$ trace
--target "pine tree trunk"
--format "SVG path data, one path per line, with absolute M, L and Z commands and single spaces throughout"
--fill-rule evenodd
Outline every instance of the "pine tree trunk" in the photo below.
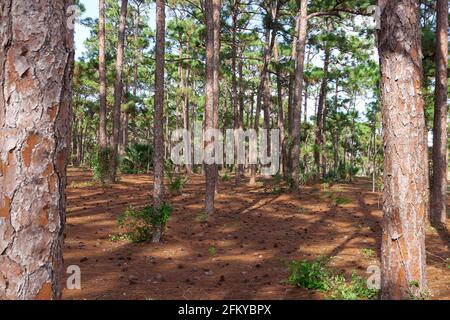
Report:
M 106 72 L 105 49 L 105 0 L 99 0 L 99 30 L 98 34 L 99 42 L 99 92 L 100 99 L 99 112 L 99 122 L 98 145 L 98 158 L 100 162 L 109 161 L 109 159 L 105 158 L 107 147 L 108 149 L 107 128 L 107 85 Z M 102 176 L 101 179 L 103 183 L 107 177 L 104 176 L 105 172 L 101 172 Z
M 243 60 L 239 59 L 238 65 L 239 81 L 239 110 L 238 129 L 243 130 L 244 128 L 244 113 L 245 105 L 244 100 L 245 92 L 244 85 L 243 64 Z M 237 179 L 236 184 L 239 184 L 241 179 L 244 175 L 244 164 L 239 164 L 238 166 L 236 178 Z M 242 46 L 239 46 L 239 51 L 241 57 L 242 55 Z
M 447 129 L 448 107 L 447 101 L 448 67 L 448 0 L 437 0 L 437 26 L 436 37 L 437 41 L 436 46 L 436 94 L 433 134 L 433 167 L 431 209 L 431 217 L 434 223 L 446 223 L 446 217 L 447 170 L 448 166 Z
M 331 52 L 329 47 L 330 46 L 326 45 L 322 80 L 320 88 L 319 100 L 318 104 L 316 124 L 315 143 L 317 147 L 314 151 L 314 157 L 316 168 L 316 179 L 322 176 L 322 180 L 324 178 L 326 173 L 325 171 L 324 156 L 325 152 L 324 147 L 324 129 L 325 119 L 326 99 L 327 95 L 328 75 L 328 71 L 330 60 L 330 56 Z
M 269 81 L 268 74 L 268 69 L 273 49 L 275 44 L 275 39 L 276 31 L 274 28 L 271 33 L 267 28 L 265 36 L 265 44 L 263 58 L 263 65 L 261 71 L 261 78 L 257 93 L 257 98 L 255 120 L 253 124 L 257 135 L 259 132 L 259 119 L 261 108 L 263 108 L 264 114 L 264 129 L 268 129 L 270 125 L 269 122 L 270 121 L 269 114 L 269 91 L 268 84 L 265 82 Z M 257 164 L 253 164 L 251 167 L 251 175 L 250 184 L 256 184 Z M 278 1 L 275 11 L 272 7 L 272 16 L 273 22 L 277 20 L 279 5 Z
M 299 27 L 298 40 L 297 38 L 296 60 L 295 83 L 293 96 L 292 117 L 292 142 L 290 158 L 292 181 L 292 189 L 297 192 L 300 188 L 300 149 L 301 137 L 300 128 L 302 105 L 303 82 L 304 74 L 304 68 L 305 52 L 307 36 L 307 26 L 308 22 L 307 11 L 307 0 L 301 0 L 298 16 L 299 21 L 298 23 Z
M 232 13 L 232 41 L 231 45 L 232 63 L 232 81 L 231 86 L 232 102 L 234 121 L 233 125 L 235 132 L 235 173 L 236 171 L 235 180 L 235 184 L 239 185 L 241 181 L 241 177 L 242 173 L 237 162 L 238 158 L 237 153 L 240 142 L 236 133 L 240 126 L 240 110 L 238 104 L 238 99 L 237 66 L 237 53 L 238 49 L 237 42 L 237 22 L 239 10 L 239 1 L 235 0 L 233 4 Z
M 116 65 L 116 74 L 114 90 L 113 122 L 113 131 L 111 145 L 112 152 L 111 153 L 111 180 L 114 184 L 116 180 L 118 157 L 118 149 L 120 133 L 120 124 L 121 108 L 123 92 L 123 83 L 122 79 L 124 59 L 125 33 L 128 2 L 129 0 L 122 0 L 121 4 L 119 26 Z
M 285 162 L 286 155 L 285 154 L 285 136 L 284 119 L 283 96 L 282 82 L 281 79 L 282 75 L 282 71 L 280 67 L 280 61 L 278 44 L 276 41 L 275 48 L 275 57 L 274 55 L 276 66 L 276 73 L 277 93 L 278 115 L 277 124 L 280 134 L 281 157 L 280 162 L 281 165 L 280 170 L 280 174 L 284 174 Z
M 379 4 L 383 13 L 381 19 L 381 29 L 378 34 L 381 72 L 382 118 L 384 133 L 383 137 L 385 150 L 382 237 L 381 264 L 381 299 L 408 299 L 413 295 L 418 296 L 426 291 L 425 250 L 425 225 L 428 202 L 428 187 L 427 182 L 428 168 L 426 159 L 427 147 L 424 137 L 425 128 L 424 115 L 424 103 L 421 91 L 422 70 L 421 33 L 419 22 L 419 0 L 404 0 L 394 1 L 380 0 Z
M 214 122 L 214 129 L 219 129 L 219 115 L 220 81 L 220 57 L 221 35 L 221 25 L 220 16 L 221 4 L 221 0 L 213 0 L 213 10 L 212 10 L 214 30 L 214 79 L 213 83 L 214 99 L 214 112 L 213 116 Z M 215 173 L 214 178 L 215 182 L 214 189 L 215 194 L 219 194 L 219 165 L 215 163 Z
M 62 253 L 65 210 L 66 167 L 70 149 L 71 97 L 71 83 L 74 53 L 73 46 L 73 32 L 67 25 L 66 9 L 74 2 L 50 0 L 44 3 L 28 0 L 17 1 L 3 0 L 0 7 L 0 111 L 0 299 L 57 299 L 61 297 L 63 266 Z
M 106 98 L 107 94 L 106 71 L 105 60 L 105 0 L 99 0 L 99 74 L 100 88 L 99 86 L 100 94 L 100 105 L 99 114 L 100 118 L 99 131 L 99 146 L 101 150 L 107 149 L 107 130 L 106 132 L 107 122 L 106 118 L 107 110 L 107 102 Z
M 185 75 L 181 81 L 182 85 L 184 89 L 183 96 L 183 127 L 186 132 L 190 132 L 191 127 L 190 124 L 190 104 L 189 95 L 187 89 L 189 84 L 190 70 L 186 68 Z M 191 144 L 186 145 L 186 171 L 190 174 L 192 174 L 192 155 Z
M 156 47 L 155 51 L 156 59 L 155 82 L 155 99 L 154 122 L 154 178 L 153 201 L 153 209 L 157 210 L 163 205 L 164 189 L 164 129 L 163 125 L 164 121 L 164 109 L 165 87 L 164 83 L 165 65 L 165 0 L 156 0 Z M 157 244 L 161 240 L 163 229 L 158 225 L 153 235 L 152 242 Z
M 218 61 L 218 45 L 219 39 L 215 39 L 220 35 L 220 1 L 216 0 L 205 0 L 206 29 L 206 68 L 205 91 L 206 95 L 205 99 L 205 121 L 204 126 L 205 130 L 217 128 L 217 124 L 218 102 Z M 214 214 L 214 200 L 216 191 L 217 175 L 217 165 L 204 163 L 206 185 L 205 196 L 205 213 L 209 215 Z M 205 148 L 213 141 L 205 141 Z

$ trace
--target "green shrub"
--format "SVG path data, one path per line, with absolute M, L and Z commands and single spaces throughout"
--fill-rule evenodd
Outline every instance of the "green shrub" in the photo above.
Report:
M 123 236 L 134 243 L 148 241 L 151 239 L 154 228 L 160 228 L 164 230 L 173 210 L 169 204 L 165 203 L 155 212 L 152 206 L 148 206 L 141 210 L 130 207 L 118 218 L 118 224 L 120 228 L 124 230 Z
M 151 219 L 151 223 L 153 227 L 159 227 L 163 230 L 165 229 L 168 221 L 169 221 L 171 214 L 173 211 L 173 209 L 170 204 L 166 203 L 163 203 L 153 214 Z
M 289 267 L 290 275 L 288 282 L 293 285 L 310 290 L 315 290 L 325 292 L 330 289 L 330 274 L 326 267 L 326 264 L 323 259 L 319 258 L 312 262 L 306 260 L 300 261 L 292 261 Z
M 221 177 L 222 181 L 225 182 L 229 181 L 230 179 L 230 177 L 228 173 L 226 171 Z
M 302 261 L 292 261 L 289 266 L 290 275 L 288 281 L 291 285 L 310 290 L 314 290 L 326 293 L 330 298 L 340 300 L 374 299 L 378 297 L 378 290 L 368 288 L 366 280 L 353 273 L 352 276 L 351 281 L 348 283 L 343 275 L 336 275 L 331 269 L 327 267 L 328 260 L 319 258 L 311 262 L 306 260 Z
M 362 249 L 361 250 L 362 254 L 367 258 L 370 259 L 368 258 L 373 258 L 375 255 L 375 251 L 372 249 L 368 248 L 364 248 Z
M 203 212 L 204 213 L 199 214 L 196 219 L 199 223 L 203 224 L 208 222 L 208 218 L 209 218 L 208 214 Z
M 210 256 L 215 256 L 217 252 L 217 251 L 216 247 L 212 246 L 208 249 L 208 252 Z
M 335 205 L 342 205 L 351 203 L 351 200 L 342 196 L 334 196 L 333 195 L 332 200 Z
M 370 300 L 378 298 L 378 290 L 368 288 L 367 284 L 365 279 L 353 273 L 350 283 L 347 283 L 344 277 L 340 275 L 334 277 L 332 283 L 333 284 L 331 298 L 338 300 L 351 300 L 366 299 Z
M 153 150 L 151 146 L 146 144 L 133 144 L 125 149 L 125 154 L 120 160 L 120 172 L 127 174 L 133 174 L 144 173 L 153 167 Z
M 175 174 L 171 171 L 166 171 L 166 175 L 169 181 L 168 189 L 171 194 L 178 194 L 188 181 L 188 177 L 182 175 L 176 174 Z
M 108 148 L 94 152 L 94 155 L 92 159 L 91 165 L 93 177 L 93 180 L 100 183 L 105 184 L 109 178 L 110 174 L 110 160 L 112 152 L 111 148 Z

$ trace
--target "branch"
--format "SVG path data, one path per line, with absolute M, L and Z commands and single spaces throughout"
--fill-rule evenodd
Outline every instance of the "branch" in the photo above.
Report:
M 335 8 L 334 10 L 328 11 L 318 12 L 312 13 L 308 15 L 308 19 L 315 17 L 324 16 L 335 16 L 340 17 L 340 13 L 346 13 L 356 15 L 367 16 L 371 16 L 371 14 L 360 10 L 356 10 L 341 8 Z

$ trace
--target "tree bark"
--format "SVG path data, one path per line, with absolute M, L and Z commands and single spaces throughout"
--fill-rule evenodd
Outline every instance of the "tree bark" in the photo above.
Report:
M 100 107 L 99 114 L 100 118 L 99 131 L 99 147 L 103 150 L 107 148 L 107 133 L 106 129 L 107 123 L 106 117 L 107 109 L 107 102 L 106 98 L 107 92 L 106 73 L 105 58 L 105 0 L 99 0 L 99 65 L 100 97 Z
M 286 153 L 285 155 L 286 150 L 285 145 L 285 130 L 284 119 L 283 96 L 283 92 L 281 79 L 282 73 L 280 66 L 280 61 L 278 44 L 276 41 L 275 48 L 275 57 L 274 55 L 276 66 L 276 73 L 277 93 L 278 115 L 277 124 L 280 134 L 281 157 L 280 162 L 281 165 L 280 170 L 280 174 L 284 174 L 285 163 Z
M 183 77 L 181 81 L 183 89 L 183 124 L 185 132 L 190 132 L 191 127 L 190 124 L 190 104 L 189 95 L 187 91 L 189 83 L 190 74 L 190 70 L 186 69 Z M 189 143 L 186 147 L 186 171 L 190 174 L 192 174 L 192 153 L 191 146 Z
M 314 157 L 316 168 L 316 179 L 321 175 L 323 180 L 326 174 L 325 163 L 325 152 L 324 147 L 325 143 L 324 138 L 324 134 L 326 106 L 327 89 L 328 81 L 328 71 L 330 60 L 331 51 L 328 44 L 325 44 L 325 52 L 323 72 L 322 82 L 321 82 L 319 98 L 317 113 L 316 124 L 315 141 L 316 147 L 314 151 Z M 328 21 L 328 32 L 332 31 L 331 30 L 331 25 Z
M 217 41 L 216 37 L 220 34 L 220 0 L 205 0 L 206 31 L 206 68 L 205 91 L 206 95 L 205 100 L 205 112 L 204 129 L 207 130 L 216 128 L 216 113 L 218 113 L 218 106 L 215 105 L 218 103 L 218 63 Z M 206 185 L 205 196 L 205 213 L 209 215 L 214 214 L 214 203 L 216 187 L 217 165 L 215 164 L 207 164 L 205 161 L 204 165 Z M 205 148 L 209 146 L 212 142 L 211 139 L 205 142 Z M 219 24 L 217 24 L 217 20 L 219 20 Z
M 98 146 L 98 157 L 99 161 L 108 161 L 110 160 L 105 158 L 106 151 L 108 147 L 107 130 L 107 87 L 105 53 L 105 0 L 99 0 L 99 30 L 98 34 L 99 42 L 99 94 L 100 98 L 99 115 L 99 123 Z M 107 177 L 103 176 L 104 172 L 103 171 L 101 179 L 103 183 Z
M 111 145 L 112 150 L 111 155 L 111 180 L 114 184 L 116 180 L 118 157 L 118 148 L 120 133 L 120 124 L 121 110 L 123 91 L 123 84 L 122 79 L 124 59 L 125 33 L 128 2 L 129 0 L 122 0 L 121 4 L 119 26 L 116 65 L 116 74 L 114 90 L 113 122 L 113 131 Z
M 437 0 L 436 9 L 437 7 L 436 54 L 436 82 L 434 123 L 433 132 L 433 168 L 431 206 L 431 217 L 434 223 L 446 223 L 446 203 L 447 181 L 448 156 L 447 139 L 447 129 L 448 107 L 447 101 L 448 67 L 448 0 Z
M 238 151 L 240 141 L 238 139 L 237 131 L 240 127 L 240 106 L 239 102 L 241 97 L 241 94 L 238 99 L 238 87 L 237 74 L 238 70 L 237 61 L 238 48 L 237 39 L 237 23 L 239 12 L 240 0 L 235 0 L 233 4 L 232 13 L 232 41 L 231 45 L 232 59 L 232 84 L 231 82 L 232 90 L 232 102 L 234 119 L 235 141 L 235 184 L 238 185 L 240 184 L 242 175 L 242 166 L 236 162 L 238 161 L 237 153 L 237 149 Z M 240 83 L 238 84 L 242 85 L 242 73 L 241 71 L 242 65 L 240 61 L 239 69 Z
M 419 0 L 404 0 L 394 1 L 380 0 L 379 5 L 382 11 L 381 22 L 381 29 L 378 34 L 381 75 L 382 119 L 384 132 L 383 141 L 385 150 L 382 237 L 381 264 L 381 299 L 409 299 L 411 295 L 419 296 L 426 291 L 425 250 L 425 225 L 428 202 L 428 187 L 427 183 L 428 167 L 426 159 L 427 147 L 424 137 L 425 126 L 424 115 L 424 103 L 421 91 L 422 70 L 421 33 L 419 22 Z
M 163 205 L 164 189 L 164 110 L 165 88 L 164 80 L 165 68 L 165 0 L 156 0 L 156 46 L 155 53 L 156 59 L 155 82 L 155 99 L 154 122 L 154 177 L 153 200 L 153 210 L 157 210 Z M 157 244 L 161 240 L 163 229 L 158 225 L 153 235 L 152 242 Z
M 301 0 L 298 16 L 297 15 L 299 29 L 296 52 L 296 60 L 295 83 L 293 96 L 292 117 L 292 144 L 290 157 L 292 181 L 292 189 L 295 191 L 299 191 L 300 187 L 300 149 L 301 137 L 300 128 L 302 105 L 303 82 L 304 74 L 304 66 L 308 19 L 307 14 L 307 0 Z
M 245 91 L 244 86 L 243 63 L 242 59 L 239 59 L 238 65 L 239 81 L 239 110 L 238 129 L 244 130 L 244 112 L 245 106 L 244 101 Z M 239 184 L 241 179 L 244 175 L 244 164 L 239 164 L 237 169 L 236 180 L 236 184 Z M 241 56 L 242 54 L 242 46 L 239 46 L 239 50 Z
M 71 83 L 74 53 L 73 46 L 73 32 L 67 24 L 66 9 L 74 2 L 52 0 L 44 2 L 3 0 L 0 6 L 0 107 L 0 292 L 0 299 L 57 299 L 61 297 L 63 267 L 62 251 L 65 210 L 66 166 L 70 150 L 71 96 Z

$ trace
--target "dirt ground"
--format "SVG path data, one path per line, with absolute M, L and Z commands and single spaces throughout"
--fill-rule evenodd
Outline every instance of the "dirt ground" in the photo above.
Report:
M 143 207 L 151 201 L 152 179 L 147 175 L 123 175 L 117 184 L 103 188 L 92 183 L 89 172 L 79 169 L 69 169 L 68 206 L 64 257 L 66 266 L 77 265 L 81 268 L 81 290 L 64 290 L 63 297 L 67 299 L 202 299 L 324 299 L 321 295 L 284 284 L 288 274 L 287 262 L 294 259 L 313 259 L 318 256 L 332 256 L 331 265 L 349 278 L 353 271 L 368 278 L 366 271 L 369 265 L 379 265 L 380 241 L 381 197 L 379 193 L 372 193 L 369 180 L 358 179 L 353 184 L 337 184 L 330 187 L 318 184 L 304 187 L 300 194 L 274 193 L 272 180 L 260 180 L 256 186 L 247 186 L 245 179 L 241 187 L 234 187 L 232 178 L 229 182 L 221 181 L 216 202 L 217 213 L 215 218 L 206 225 L 199 222 L 204 200 L 204 181 L 202 176 L 194 174 L 179 195 L 170 198 L 174 211 L 162 244 L 133 244 L 126 241 L 111 241 L 110 237 L 121 232 L 117 225 L 116 219 L 128 206 Z M 428 275 L 429 286 L 434 299 L 450 299 L 450 271 L 448 267 L 450 255 L 450 223 L 446 229 L 427 228 Z M 344 198 L 346 203 L 337 205 L 331 196 Z

